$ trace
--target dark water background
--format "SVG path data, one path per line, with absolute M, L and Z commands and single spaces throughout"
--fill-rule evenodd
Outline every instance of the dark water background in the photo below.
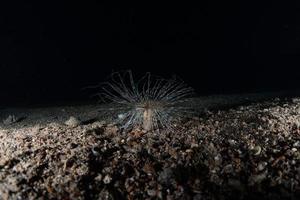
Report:
M 277 2 L 273 1 L 235 1 L 225 2 L 201 1 L 201 4 L 194 5 L 186 3 L 182 4 L 164 4 L 152 5 L 127 3 L 112 5 L 103 4 L 96 1 L 83 2 L 79 3 L 62 1 L 31 3 L 20 1 L 14 2 L 1 3 L 0 10 L 0 102 L 3 106 L 7 104 L 79 101 L 86 101 L 95 91 L 87 91 L 82 88 L 103 82 L 111 72 L 129 68 L 138 76 L 148 72 L 168 78 L 175 74 L 182 78 L 186 83 L 195 88 L 198 95 L 257 92 L 300 89 L 300 24 L 295 22 L 300 21 L 300 14 L 299 3 L 292 1 Z

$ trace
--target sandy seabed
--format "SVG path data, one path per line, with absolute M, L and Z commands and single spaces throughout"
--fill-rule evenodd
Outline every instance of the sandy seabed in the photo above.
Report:
M 183 120 L 176 130 L 169 132 L 144 132 L 137 130 L 121 133 L 118 125 L 114 124 L 98 111 L 98 106 L 93 105 L 16 109 L 6 109 L 1 111 L 1 121 L 6 119 L 10 115 L 16 115 L 15 120 L 10 123 L 6 121 L 0 124 L 0 199 L 140 199 L 190 199 L 194 200 L 207 199 L 298 199 L 300 195 L 300 99 L 276 99 L 223 109 L 206 109 L 197 116 Z M 72 116 L 76 117 L 66 124 L 64 123 Z

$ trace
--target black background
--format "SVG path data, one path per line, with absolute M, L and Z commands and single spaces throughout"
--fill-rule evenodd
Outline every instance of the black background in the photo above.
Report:
M 0 5 L 0 103 L 5 104 L 88 100 L 91 93 L 81 88 L 102 82 L 113 71 L 124 69 L 130 69 L 138 75 L 148 72 L 162 76 L 168 77 L 174 74 L 178 75 L 194 88 L 199 95 L 214 94 L 237 93 L 300 88 L 300 72 L 299 68 L 300 60 L 300 12 L 299 5 L 294 1 L 210 1 L 204 0 L 199 4 L 178 3 L 162 4 L 132 4 L 126 3 L 110 5 L 95 1 L 65 2 L 42 1 L 38 3 L 18 1 L 9 1 Z

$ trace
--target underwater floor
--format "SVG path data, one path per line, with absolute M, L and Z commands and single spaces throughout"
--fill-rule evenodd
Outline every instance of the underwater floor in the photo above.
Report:
M 254 198 L 267 199 L 298 199 L 300 195 L 300 98 L 271 98 L 252 101 L 245 97 L 237 98 L 218 96 L 194 100 L 199 107 L 199 115 L 184 120 L 171 132 L 145 132 L 136 130 L 120 133 L 119 127 L 110 120 L 111 116 L 103 116 L 99 109 L 100 105 L 85 105 L 63 106 L 20 108 L 8 108 L 0 110 L 0 199 L 196 199 L 250 199 Z

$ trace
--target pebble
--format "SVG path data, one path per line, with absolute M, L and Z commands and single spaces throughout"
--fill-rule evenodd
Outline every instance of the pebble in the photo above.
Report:
M 293 147 L 300 147 L 300 141 L 296 141 L 293 145 Z
M 232 139 L 229 139 L 228 142 L 231 146 L 234 146 L 236 143 L 236 141 Z
M 73 116 L 71 116 L 66 122 L 65 120 L 65 125 L 66 125 L 73 128 L 79 126 L 81 123 L 81 121 Z
M 259 146 L 255 146 L 252 150 L 254 156 L 256 156 L 260 155 L 260 154 L 262 150 L 263 149 Z
M 95 177 L 96 182 L 97 181 L 101 181 L 102 179 L 102 174 L 99 174 L 99 175 Z
M 263 171 L 267 165 L 267 162 L 260 162 L 258 165 L 258 169 L 259 171 Z
M 104 184 L 108 184 L 112 181 L 112 177 L 110 175 L 106 175 L 103 180 Z

